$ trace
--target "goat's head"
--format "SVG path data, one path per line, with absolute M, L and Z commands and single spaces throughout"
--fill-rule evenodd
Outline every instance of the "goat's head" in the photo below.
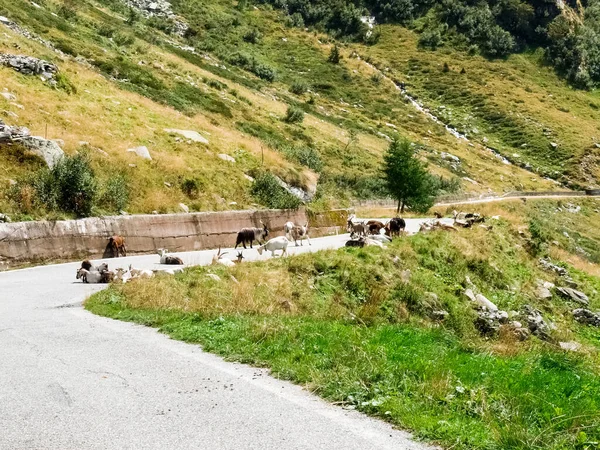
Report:
M 263 252 L 265 247 L 263 244 L 261 247 L 260 245 L 257 249 L 257 250 L 260 256 L 261 255 L 262 255 Z
M 241 250 L 240 252 L 238 252 L 236 261 L 237 263 L 241 263 L 244 258 L 243 253 Z

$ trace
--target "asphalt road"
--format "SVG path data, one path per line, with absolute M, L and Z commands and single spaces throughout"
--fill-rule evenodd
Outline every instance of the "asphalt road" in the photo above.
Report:
M 82 284 L 74 279 L 78 262 L 0 273 L 0 450 L 35 449 L 79 450 L 96 449 L 345 449 L 425 449 L 430 447 L 412 441 L 407 433 L 393 429 L 390 425 L 355 412 L 330 405 L 293 384 L 274 379 L 264 370 L 227 362 L 192 345 L 172 340 L 150 328 L 95 316 L 81 308 L 82 300 L 104 286 Z M 150 255 L 109 260 L 110 267 L 158 268 L 158 255 Z M 348 237 L 344 235 L 311 240 L 313 246 L 291 247 L 290 253 L 341 247 Z M 215 252 L 211 251 L 178 253 L 187 264 L 208 264 Z M 248 261 L 259 257 L 255 249 L 244 252 Z M 418 229 L 419 219 L 408 220 L 409 231 Z M 236 257 L 231 249 L 228 257 Z

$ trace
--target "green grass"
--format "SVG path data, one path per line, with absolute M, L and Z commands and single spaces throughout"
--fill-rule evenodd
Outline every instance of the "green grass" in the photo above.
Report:
M 528 237 L 520 235 L 511 221 L 517 215 L 526 219 L 549 205 L 544 201 L 536 207 L 517 203 L 513 206 L 498 206 L 509 219 L 493 223 L 493 232 L 478 228 L 457 233 L 430 233 L 395 241 L 386 249 L 339 249 L 230 267 L 192 267 L 183 273 L 109 288 L 88 300 L 85 307 L 97 314 L 152 326 L 174 338 L 202 345 L 204 349 L 234 360 L 270 368 L 276 376 L 299 383 L 332 402 L 354 408 L 413 431 L 418 438 L 459 449 L 593 449 L 600 438 L 600 363 L 600 331 L 574 323 L 570 311 L 577 306 L 561 299 L 537 300 L 534 295 L 536 279 L 563 281 L 539 267 Z M 474 325 L 476 313 L 463 295 L 467 275 L 488 299 L 525 322 L 520 313 L 525 304 L 536 308 L 555 325 L 548 343 L 533 336 L 522 343 L 503 330 L 497 335 L 481 336 Z M 600 279 L 565 263 L 577 286 L 590 296 L 591 310 L 600 308 Z M 581 343 L 582 350 L 574 354 L 560 350 L 557 342 L 571 340 Z M 449 312 L 443 322 L 431 317 L 437 309 Z M 401 273 L 410 269 L 410 281 L 402 281 Z M 221 282 L 207 277 L 208 272 L 220 275 Z M 584 205 L 584 215 L 589 213 L 590 204 Z M 596 236 L 581 233 L 597 243 Z M 268 275 L 270 283 L 257 282 Z

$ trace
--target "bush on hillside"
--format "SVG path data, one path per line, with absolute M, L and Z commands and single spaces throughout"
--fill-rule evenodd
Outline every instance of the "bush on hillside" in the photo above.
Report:
M 290 87 L 290 92 L 297 95 L 301 95 L 307 92 L 309 87 L 308 86 L 304 81 L 294 81 Z
M 288 123 L 293 124 L 302 123 L 302 122 L 304 118 L 304 112 L 302 109 L 292 105 L 289 105 L 287 110 L 286 115 L 283 120 Z
M 323 168 L 323 163 L 320 156 L 319 152 L 315 149 L 311 147 L 299 147 L 291 146 L 284 149 L 284 153 L 287 158 L 300 164 L 307 167 L 316 172 L 321 172 Z
M 269 208 L 276 209 L 297 209 L 302 203 L 300 199 L 290 193 L 283 187 L 279 183 L 275 176 L 269 172 L 261 172 L 255 179 L 251 188 L 251 194 L 261 204 Z
M 108 211 L 117 213 L 125 209 L 129 203 L 130 195 L 130 188 L 127 179 L 121 174 L 111 176 L 103 185 L 99 199 L 99 206 Z

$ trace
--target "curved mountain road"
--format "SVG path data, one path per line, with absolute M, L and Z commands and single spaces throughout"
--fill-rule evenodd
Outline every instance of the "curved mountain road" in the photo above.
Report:
M 432 447 L 412 441 L 407 433 L 396 430 L 386 423 L 328 404 L 293 384 L 275 379 L 264 370 L 227 362 L 192 345 L 172 340 L 150 328 L 95 316 L 81 308 L 82 300 L 104 286 L 83 284 L 74 280 L 78 263 L 68 263 L 0 273 L 0 441 L 0 449 L 86 450 L 91 449 L 349 449 L 406 449 L 423 450 Z M 112 268 L 133 265 L 140 268 L 158 268 L 158 255 L 148 255 L 109 260 Z M 312 246 L 292 247 L 290 253 L 342 247 L 348 235 L 312 239 Z M 188 264 L 209 264 L 215 250 L 177 254 Z M 407 220 L 409 231 L 417 231 L 420 220 Z M 259 259 L 257 250 L 246 250 L 246 260 Z

